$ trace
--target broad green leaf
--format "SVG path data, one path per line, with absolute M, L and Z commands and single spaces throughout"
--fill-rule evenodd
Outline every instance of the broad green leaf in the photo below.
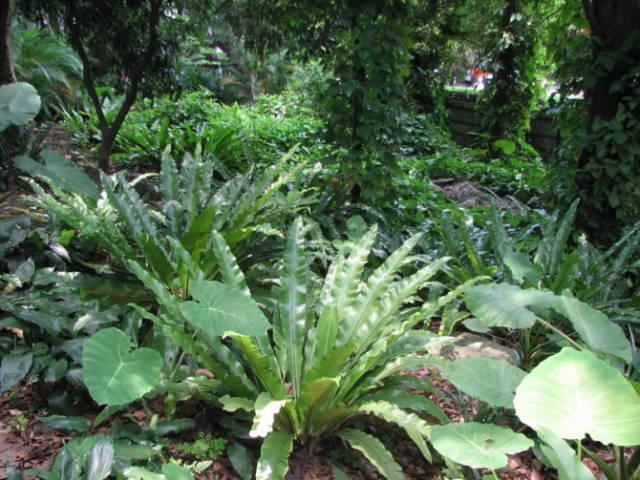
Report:
M 569 319 L 581 339 L 590 347 L 595 350 L 620 358 L 630 364 L 632 355 L 630 344 L 621 327 L 615 324 L 603 313 L 572 297 L 558 296 L 554 309 Z
M 393 404 L 402 409 L 409 410 L 426 414 L 437 419 L 442 423 L 449 423 L 449 418 L 440 408 L 436 403 L 428 399 L 425 395 L 419 394 L 413 394 L 403 389 L 391 387 L 388 387 L 374 392 L 361 398 L 363 402 L 376 401 L 384 401 Z
M 522 253 L 509 250 L 502 259 L 505 265 L 510 271 L 514 281 L 520 285 L 525 279 L 530 285 L 536 286 L 540 279 L 540 274 L 535 267 L 530 261 L 528 257 Z
M 33 361 L 33 357 L 31 353 L 21 355 L 11 353 L 4 356 L 0 365 L 0 394 L 10 389 L 17 384 L 24 378 L 25 378 L 31 368 Z
M 282 432 L 271 432 L 265 439 L 262 445 L 256 473 L 256 480 L 284 480 L 286 474 L 289 468 L 289 457 L 293 448 L 294 435 Z
M 227 455 L 234 469 L 240 476 L 244 480 L 252 480 L 254 471 L 253 462 L 254 462 L 248 450 L 241 444 L 235 441 L 227 447 Z
M 337 435 L 348 443 L 351 447 L 361 452 L 378 470 L 381 474 L 389 480 L 404 480 L 405 478 L 401 468 L 390 453 L 380 441 L 376 438 L 359 430 L 353 429 L 342 429 Z
M 470 396 L 496 407 L 513 408 L 513 400 L 516 389 L 526 375 L 524 371 L 506 361 L 492 358 L 469 357 L 453 361 L 444 361 L 437 363 L 442 375 L 446 378 L 459 390 Z
M 196 301 L 184 302 L 180 307 L 181 312 L 192 325 L 213 337 L 223 335 L 227 332 L 232 332 L 248 336 L 256 336 L 263 335 L 270 328 L 270 324 L 256 303 L 241 290 L 218 282 L 204 281 L 196 281 L 191 284 L 191 294 Z
M 83 417 L 70 417 L 58 415 L 53 415 L 45 417 L 38 418 L 43 424 L 52 429 L 62 430 L 70 432 L 83 433 L 88 431 L 91 424 L 89 420 Z
M 250 366 L 255 376 L 262 386 L 273 398 L 282 399 L 286 396 L 285 386 L 276 373 L 272 369 L 270 365 L 269 360 L 261 351 L 252 339 L 246 336 L 234 334 L 228 335 L 233 339 L 234 343 L 242 353 L 245 360 Z
M 640 445 L 640 397 L 620 372 L 588 351 L 579 351 L 566 347 L 559 353 L 545 360 L 530 372 L 517 389 L 514 403 L 517 415 L 525 423 L 535 429 L 546 429 L 560 438 L 575 440 L 582 439 L 588 434 L 592 439 L 603 443 L 624 446 Z
M 307 421 L 309 412 L 321 404 L 333 393 L 338 389 L 338 381 L 334 378 L 328 378 L 324 377 L 316 380 L 309 384 L 304 384 L 302 389 L 300 398 L 296 404 L 299 415 L 303 422 Z
M 46 370 L 44 375 L 44 379 L 46 383 L 54 383 L 58 381 L 63 378 L 66 373 L 68 369 L 68 363 L 66 359 L 62 358 L 55 361 L 48 366 Z
M 522 434 L 516 433 L 509 429 L 490 424 L 471 423 L 452 423 L 445 425 L 432 427 L 430 437 L 433 447 L 442 455 L 458 463 L 474 468 L 480 468 L 499 469 L 507 466 L 508 462 L 507 455 L 521 452 L 533 446 L 533 442 Z
M 167 480 L 194 480 L 192 474 L 185 468 L 173 463 L 169 463 L 162 466 L 162 471 Z
M 254 408 L 255 401 L 250 399 L 239 397 L 232 397 L 228 395 L 223 395 L 219 400 L 222 405 L 224 410 L 228 412 L 234 412 L 238 410 L 243 410 L 248 412 L 252 412 Z
M 285 250 L 282 271 L 280 279 L 281 289 L 277 312 L 279 320 L 278 324 L 279 333 L 284 342 L 285 364 L 281 366 L 282 370 L 287 372 L 292 386 L 294 399 L 299 399 L 303 370 L 303 348 L 305 339 L 306 321 L 307 272 L 308 266 L 304 253 L 304 242 L 303 225 L 301 219 L 297 219 L 290 229 Z
M 96 333 L 87 342 L 84 348 L 82 357 L 84 366 L 83 373 L 85 382 L 93 399 L 99 404 L 116 405 L 129 403 L 143 396 L 154 388 L 158 380 L 163 362 L 162 358 L 157 351 L 149 348 L 141 348 L 130 352 L 130 338 L 123 332 L 114 328 L 107 328 Z
M 107 438 L 102 438 L 92 449 L 89 454 L 87 459 L 85 472 L 86 480 L 102 480 L 106 478 L 110 475 L 112 466 L 114 461 L 114 449 L 109 439 Z
M 288 400 L 274 400 L 266 393 L 262 393 L 257 398 L 254 405 L 255 415 L 252 427 L 249 434 L 252 438 L 262 437 L 266 437 L 272 430 L 275 417 L 286 404 Z
M 539 437 L 544 443 L 540 444 L 539 448 L 542 453 L 550 463 L 552 467 L 556 469 L 561 480 L 596 480 L 594 475 L 577 456 L 575 451 L 562 439 L 550 432 L 542 430 L 537 431 Z
M 117 458 L 131 461 L 132 460 L 146 460 L 159 454 L 158 450 L 146 445 L 125 443 L 126 442 L 115 442 L 114 447 L 115 453 Z
M 502 151 L 505 155 L 509 155 L 515 152 L 516 148 L 516 144 L 513 142 L 509 140 L 505 139 L 499 139 L 494 142 L 494 145 Z
M 0 133 L 11 125 L 25 125 L 37 115 L 40 109 L 41 104 L 41 100 L 36 89 L 30 84 L 22 82 L 16 82 L 0 86 Z
M 156 473 L 141 467 L 127 467 L 123 472 L 125 477 L 130 480 L 168 480 L 165 475 Z
M 43 150 L 40 155 L 44 163 L 37 162 L 29 157 L 23 156 L 16 157 L 14 161 L 17 168 L 30 175 L 44 177 L 49 182 L 69 192 L 91 199 L 97 199 L 100 193 L 98 186 L 81 168 L 77 166 L 70 160 L 66 159 L 59 153 L 51 150 Z
M 516 286 L 503 283 L 476 286 L 469 288 L 465 294 L 465 302 L 472 313 L 480 320 L 489 326 L 513 328 L 518 329 L 531 328 L 535 322 L 535 315 L 526 307 L 533 306 L 543 306 L 553 302 L 555 297 L 552 293 L 531 289 L 522 289 Z
M 238 265 L 236 259 L 222 235 L 214 230 L 211 235 L 211 246 L 217 261 L 224 283 L 243 291 L 247 296 L 251 295 L 247 286 L 245 277 Z
M 409 437 L 417 446 L 427 461 L 432 462 L 432 457 L 424 438 L 428 437 L 431 427 L 424 420 L 412 413 L 406 412 L 397 406 L 385 401 L 378 401 L 376 402 L 369 402 L 359 406 L 360 410 L 376 416 L 383 419 L 388 422 L 394 423 L 403 428 Z

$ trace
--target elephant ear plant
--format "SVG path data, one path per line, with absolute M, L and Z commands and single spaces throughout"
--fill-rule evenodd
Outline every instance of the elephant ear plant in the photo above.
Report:
M 446 417 L 430 399 L 409 390 L 410 381 L 404 381 L 397 374 L 431 365 L 428 347 L 445 340 L 415 326 L 426 322 L 445 304 L 456 298 L 464 286 L 430 302 L 421 302 L 417 294 L 445 264 L 446 258 L 418 268 L 412 267 L 418 260 L 410 254 L 420 237 L 413 236 L 364 279 L 365 266 L 378 231 L 372 227 L 357 244 L 351 244 L 334 259 L 323 281 L 312 281 L 309 257 L 305 255 L 305 227 L 299 219 L 290 229 L 281 269 L 279 286 L 269 315 L 265 316 L 252 299 L 244 277 L 229 249 L 221 248 L 225 259 L 224 284 L 200 280 L 203 273 L 190 261 L 191 297 L 180 301 L 163 290 L 163 285 L 141 268 L 136 269 L 139 277 L 161 300 L 162 307 L 157 316 L 147 312 L 146 317 L 161 325 L 182 324 L 182 331 L 170 326 L 165 330 L 191 355 L 214 374 L 227 392 L 219 400 L 226 412 L 236 412 L 234 419 L 248 418 L 249 437 L 264 439 L 256 473 L 257 480 L 283 479 L 288 469 L 288 459 L 295 445 L 313 448 L 325 437 L 336 436 L 365 455 L 384 476 L 391 479 L 404 478 L 401 468 L 379 439 L 358 428 L 358 419 L 373 415 L 403 428 L 428 460 L 432 458 L 427 442 L 433 421 L 446 421 Z M 91 339 L 86 350 L 85 377 L 101 387 L 90 390 L 93 395 L 105 395 L 110 389 L 119 400 L 128 400 L 121 394 L 151 389 L 150 383 L 157 374 L 156 363 L 151 352 L 138 350 L 131 353 L 125 341 L 117 340 L 122 345 L 121 368 L 110 362 L 99 361 L 100 351 L 94 352 Z M 144 371 L 134 379 L 122 378 L 134 373 L 130 367 L 143 358 Z M 105 376 L 107 364 L 113 372 Z

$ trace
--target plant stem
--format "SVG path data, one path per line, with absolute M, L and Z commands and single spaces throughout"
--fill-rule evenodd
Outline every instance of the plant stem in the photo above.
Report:
M 559 329 L 550 323 L 536 316 L 536 320 L 545 326 L 561 336 L 571 344 L 579 350 L 583 350 L 582 346 L 570 337 Z
M 496 480 L 500 480 L 495 471 L 495 470 L 492 469 L 492 474 L 494 479 Z
M 619 480 L 627 480 L 627 471 L 625 462 L 624 451 L 623 447 L 616 446 L 614 448 L 616 456 L 616 460 L 618 472 Z
M 577 457 L 579 462 L 582 462 L 582 441 L 580 438 L 577 442 Z

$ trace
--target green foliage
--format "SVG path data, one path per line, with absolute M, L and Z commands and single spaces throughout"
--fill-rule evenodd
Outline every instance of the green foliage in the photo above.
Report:
M 72 164 L 60 158 L 53 164 L 46 163 L 48 168 L 32 170 L 53 189 L 51 193 L 46 192 L 35 182 L 30 182 L 37 194 L 33 201 L 78 230 L 83 238 L 87 238 L 106 251 L 120 265 L 137 277 L 142 270 L 145 283 L 150 274 L 162 292 L 166 287 L 175 295 L 188 296 L 190 279 L 185 273 L 193 266 L 200 270 L 199 279 L 216 278 L 224 268 L 211 246 L 219 232 L 225 242 L 239 254 L 243 253 L 247 266 L 270 257 L 274 244 L 269 237 L 278 238 L 278 227 L 285 218 L 313 201 L 295 188 L 284 192 L 284 185 L 295 180 L 297 171 L 286 167 L 287 158 L 260 173 L 239 174 L 225 182 L 215 180 L 216 158 L 204 158 L 198 150 L 194 156 L 187 154 L 179 170 L 168 152 L 164 155 L 159 180 L 154 186 L 162 198 L 160 202 L 144 201 L 134 187 L 150 177 L 144 174 L 130 184 L 122 173 L 109 177 L 103 174 L 101 190 L 94 183 L 93 192 L 100 192 L 100 196 L 74 193 L 80 184 L 67 185 L 58 167 L 63 166 L 66 178 L 73 171 L 80 173 Z
M 533 446 L 533 442 L 522 434 L 514 432 L 507 428 L 477 423 L 459 423 L 434 426 L 431 433 L 431 438 L 435 449 L 443 455 L 462 464 L 475 468 L 488 468 L 492 470 L 499 469 L 507 466 L 508 461 L 507 454 L 515 454 L 528 449 Z
M 533 23 L 533 14 L 538 12 L 531 2 L 524 0 L 507 0 L 503 7 L 495 12 L 496 21 L 489 31 L 492 41 L 490 70 L 495 74 L 488 87 L 481 103 L 483 115 L 483 130 L 489 133 L 493 139 L 507 138 L 518 143 L 524 142 L 524 135 L 528 130 L 538 88 L 536 72 L 538 59 L 536 54 L 537 44 L 537 33 Z
M 514 329 L 528 329 L 533 327 L 536 322 L 540 322 L 548 328 L 553 327 L 533 311 L 552 310 L 568 320 L 572 328 L 586 345 L 593 350 L 619 358 L 630 363 L 632 358 L 629 344 L 624 332 L 620 327 L 609 320 L 607 316 L 574 298 L 566 295 L 555 295 L 551 292 L 532 289 L 524 289 L 508 284 L 492 284 L 471 287 L 466 294 L 465 300 L 472 313 L 482 322 L 491 327 L 506 327 Z
M 47 30 L 32 28 L 24 29 L 15 27 L 12 32 L 12 48 L 14 67 L 18 79 L 34 86 L 42 98 L 43 110 L 49 117 L 62 108 L 66 108 L 77 101 L 80 80 L 82 76 L 82 64 L 73 50 L 62 38 Z
M 458 291 L 432 302 L 405 308 L 401 307 L 445 264 L 441 259 L 397 280 L 395 276 L 411 262 L 410 252 L 420 238 L 414 236 L 392 254 L 365 279 L 361 278 L 376 235 L 376 228 L 370 229 L 358 243 L 349 243 L 334 260 L 323 282 L 312 290 L 306 276 L 309 264 L 304 251 L 304 228 L 299 220 L 291 227 L 279 284 L 278 302 L 272 316 L 273 340 L 263 337 L 252 338 L 230 333 L 234 348 L 243 358 L 243 368 L 228 363 L 229 373 L 250 380 L 243 384 L 252 391 L 248 396 L 226 396 L 221 399 L 224 408 L 231 413 L 239 409 L 255 411 L 250 437 L 266 437 L 258 467 L 259 477 L 263 478 L 267 469 L 277 469 L 281 479 L 286 471 L 284 450 L 272 451 L 273 435 L 287 436 L 288 445 L 294 438 L 305 443 L 337 432 L 365 453 L 383 473 L 396 470 L 388 466 L 390 455 L 377 440 L 369 440 L 358 433 L 352 440 L 350 430 L 339 430 L 347 419 L 372 414 L 402 427 L 426 456 L 431 458 L 424 439 L 429 433 L 428 421 L 396 404 L 396 396 L 411 398 L 412 394 L 391 381 L 399 371 L 427 365 L 431 362 L 423 352 L 438 339 L 428 332 L 411 330 L 416 324 L 428 320 L 444 304 L 453 300 Z M 416 402 L 410 408 L 427 409 L 427 416 L 438 409 L 428 401 Z
M 250 164 L 257 164 L 262 167 L 270 166 L 297 144 L 302 145 L 298 155 L 308 155 L 315 163 L 330 148 L 318 139 L 322 124 L 309 107 L 299 104 L 297 95 L 275 96 L 264 95 L 252 106 L 222 105 L 215 100 L 210 93 L 201 90 L 183 94 L 177 101 L 172 97 L 166 96 L 150 101 L 142 101 L 131 110 L 115 142 L 113 157 L 114 163 L 132 167 L 157 166 L 158 160 L 168 145 L 177 155 L 192 152 L 200 145 L 204 156 L 215 156 L 219 163 L 219 168 L 246 170 Z M 65 112 L 65 125 L 74 135 L 79 143 L 91 146 L 100 138 L 98 119 L 87 106 L 84 110 Z M 103 103 L 108 118 L 114 116 L 121 99 L 117 98 Z
M 603 443 L 624 446 L 640 445 L 640 398 L 637 393 L 620 372 L 590 352 L 580 351 L 567 347 L 560 352 L 539 364 L 523 381 L 517 389 L 514 402 L 516 412 L 522 421 L 537 430 L 548 431 L 561 438 L 573 440 L 580 440 L 588 434 L 592 439 Z
M 192 442 L 182 442 L 176 445 L 176 448 L 183 453 L 193 456 L 197 460 L 214 460 L 224 454 L 227 444 L 226 438 L 216 437 L 209 433 L 202 433 Z
M 159 377 L 163 362 L 159 352 L 149 348 L 141 348 L 130 352 L 130 339 L 124 332 L 114 328 L 102 329 L 88 340 L 83 349 L 83 375 L 84 381 L 91 395 L 97 403 L 108 405 L 120 405 L 127 404 L 141 397 L 153 389 Z
M 28 83 L 19 82 L 0 86 L 0 133 L 12 125 L 25 125 L 35 117 L 40 110 L 41 100 L 36 89 Z

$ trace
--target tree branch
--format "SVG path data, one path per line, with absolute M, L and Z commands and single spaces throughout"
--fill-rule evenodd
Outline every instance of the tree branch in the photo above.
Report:
M 65 23 L 70 34 L 71 43 L 74 49 L 77 53 L 83 65 L 83 80 L 97 115 L 100 129 L 103 136 L 108 129 L 109 125 L 105 115 L 95 86 L 95 81 L 92 72 L 90 60 L 82 42 L 82 37 L 78 23 L 78 13 L 76 0 L 69 0 L 67 14 L 65 17 Z
M 149 20 L 149 41 L 144 54 L 132 73 L 130 79 L 130 86 L 125 95 L 125 99 L 114 120 L 110 128 L 115 136 L 124 122 L 129 111 L 135 102 L 144 70 L 147 66 L 151 64 L 158 44 L 158 29 L 161 11 L 162 0 L 153 0 Z

